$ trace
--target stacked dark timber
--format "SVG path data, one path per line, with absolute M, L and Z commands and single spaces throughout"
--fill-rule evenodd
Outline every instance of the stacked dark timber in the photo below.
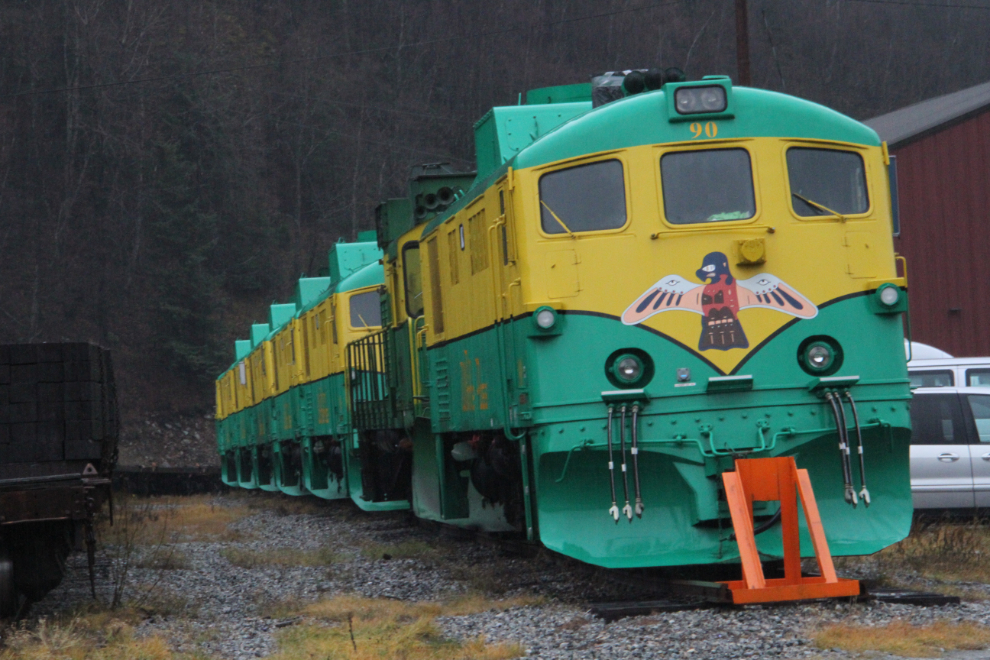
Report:
M 65 559 L 73 547 L 86 547 L 92 568 L 95 546 L 92 521 L 110 495 L 111 475 L 116 459 L 118 424 L 115 387 L 110 352 L 86 343 L 8 345 L 0 345 L 0 616 L 14 615 L 23 604 L 40 598 L 61 582 Z
M 113 374 L 109 352 L 91 344 L 69 343 L 61 344 L 0 345 L 0 479 L 17 476 L 24 470 L 12 466 L 25 463 L 100 462 L 110 459 L 116 444 L 117 413 L 115 404 Z

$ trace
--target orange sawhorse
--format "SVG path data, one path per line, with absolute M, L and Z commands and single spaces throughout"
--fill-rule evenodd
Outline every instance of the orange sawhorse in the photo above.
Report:
M 851 596 L 860 594 L 859 581 L 837 578 L 807 470 L 797 468 L 793 457 L 736 459 L 736 471 L 722 474 L 732 521 L 739 547 L 743 576 L 741 580 L 725 582 L 731 593 L 733 604 L 745 604 Z M 754 501 L 780 501 L 784 556 L 784 579 L 765 579 L 757 549 L 753 526 L 752 505 Z M 801 566 L 797 492 L 800 496 L 821 576 L 802 577 Z

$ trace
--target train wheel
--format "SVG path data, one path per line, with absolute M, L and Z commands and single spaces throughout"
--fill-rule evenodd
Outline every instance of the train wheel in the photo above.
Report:
M 17 612 L 19 599 L 17 589 L 14 582 L 13 569 L 13 563 L 5 547 L 0 549 L 0 617 L 7 618 L 14 616 Z

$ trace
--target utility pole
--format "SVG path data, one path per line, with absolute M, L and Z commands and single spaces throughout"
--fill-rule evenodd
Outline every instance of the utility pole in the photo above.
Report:
M 737 49 L 737 69 L 738 77 L 737 84 L 744 86 L 751 86 L 749 43 L 747 0 L 735 0 L 736 27 Z

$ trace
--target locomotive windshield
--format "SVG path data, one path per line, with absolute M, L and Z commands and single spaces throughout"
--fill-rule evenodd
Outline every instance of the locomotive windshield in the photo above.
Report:
M 549 234 L 555 234 L 604 230 L 621 228 L 626 222 L 626 205 L 623 166 L 618 160 L 608 160 L 551 172 L 540 178 L 539 184 L 542 230 Z
M 664 210 L 667 221 L 673 224 L 689 224 L 743 220 L 755 216 L 755 201 L 750 156 L 745 149 L 720 149 L 667 153 L 660 158 Z
M 786 153 L 792 205 L 796 214 L 803 217 L 832 216 L 839 214 L 855 214 L 867 212 L 869 206 L 862 158 L 856 153 L 831 149 L 791 148 Z
M 381 325 L 381 312 L 379 295 L 377 291 L 371 291 L 351 296 L 349 303 L 350 311 L 350 325 L 354 328 L 373 327 Z

